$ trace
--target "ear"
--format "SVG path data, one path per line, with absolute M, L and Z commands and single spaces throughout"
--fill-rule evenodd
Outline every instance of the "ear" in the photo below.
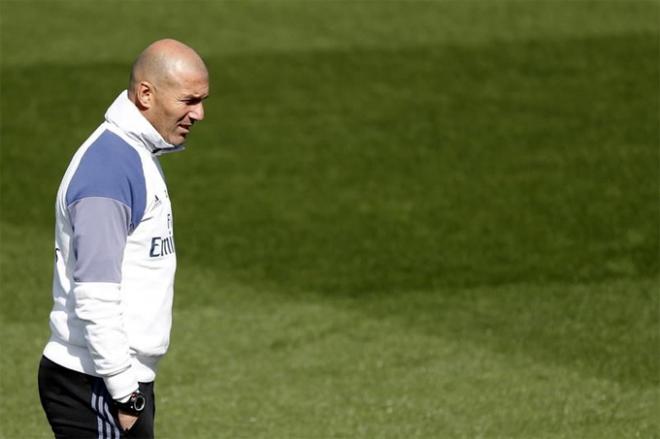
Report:
M 154 93 L 154 86 L 150 82 L 146 81 L 142 81 L 137 85 L 136 96 L 136 102 L 141 108 L 145 109 L 149 109 L 153 105 Z

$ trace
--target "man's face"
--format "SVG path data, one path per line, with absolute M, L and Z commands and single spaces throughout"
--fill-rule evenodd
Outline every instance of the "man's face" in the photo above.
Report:
M 175 145 L 183 144 L 193 124 L 204 118 L 203 100 L 207 97 L 209 92 L 208 75 L 206 71 L 194 70 L 176 72 L 167 81 L 157 86 L 154 93 L 154 104 L 151 110 L 149 120 L 166 142 Z

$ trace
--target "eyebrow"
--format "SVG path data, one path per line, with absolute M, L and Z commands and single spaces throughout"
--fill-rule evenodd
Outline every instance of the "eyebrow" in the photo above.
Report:
M 194 95 L 190 94 L 192 95 L 186 95 L 180 98 L 180 100 L 184 101 L 189 100 L 203 100 L 207 98 L 208 98 L 209 95 L 208 94 L 204 95 Z

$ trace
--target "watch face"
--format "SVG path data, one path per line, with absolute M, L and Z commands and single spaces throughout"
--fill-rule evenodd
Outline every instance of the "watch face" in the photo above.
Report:
M 146 400 L 144 396 L 143 395 L 138 393 L 134 395 L 133 402 L 133 406 L 134 410 L 140 412 L 144 410 L 146 404 Z

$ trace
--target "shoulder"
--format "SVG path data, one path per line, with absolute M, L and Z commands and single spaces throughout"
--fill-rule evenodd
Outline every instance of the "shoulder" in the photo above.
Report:
M 109 130 L 105 130 L 98 135 L 84 152 L 66 191 L 66 205 L 68 206 L 84 198 L 97 197 L 113 199 L 126 205 L 135 212 L 143 210 L 146 199 L 146 187 L 142 161 L 139 154 L 134 148 L 118 135 Z

